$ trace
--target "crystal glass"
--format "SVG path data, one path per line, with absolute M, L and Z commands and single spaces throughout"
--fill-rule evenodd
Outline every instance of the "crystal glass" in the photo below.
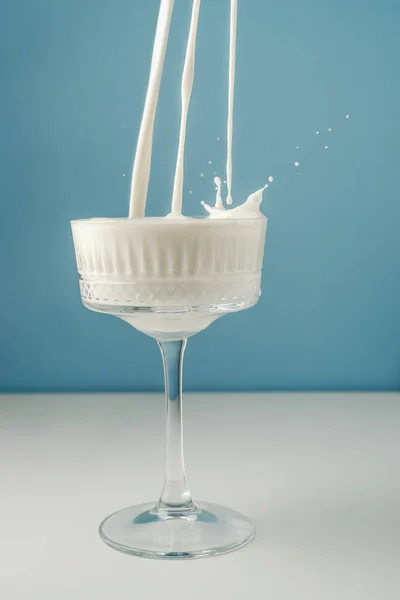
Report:
M 184 467 L 182 421 L 182 371 L 184 352 L 189 337 L 203 330 L 221 316 L 251 307 L 258 301 L 267 222 L 265 217 L 250 219 L 180 219 L 172 220 L 159 218 L 131 219 L 99 219 L 72 221 L 72 229 L 83 304 L 91 310 L 117 316 L 156 340 L 160 348 L 164 367 L 166 406 L 166 468 L 164 484 L 158 501 L 126 508 L 110 515 L 100 524 L 100 536 L 107 544 L 120 551 L 145 557 L 170 559 L 197 558 L 225 553 L 245 545 L 254 536 L 254 527 L 250 520 L 236 511 L 218 504 L 194 501 L 188 487 Z

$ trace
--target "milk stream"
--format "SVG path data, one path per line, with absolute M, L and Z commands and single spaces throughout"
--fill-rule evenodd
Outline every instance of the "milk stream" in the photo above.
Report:
M 161 0 L 152 58 L 148 88 L 135 157 L 132 179 L 129 218 L 144 218 L 150 173 L 154 124 L 169 35 L 174 4 L 174 0 Z M 166 216 L 170 219 L 186 219 L 182 215 L 182 201 L 184 177 L 184 162 L 187 121 L 194 80 L 197 32 L 201 0 L 193 0 L 192 13 L 181 86 L 182 108 L 178 150 L 173 192 L 171 213 Z M 228 112 L 227 129 L 227 204 L 232 205 L 232 161 L 234 98 L 236 62 L 238 0 L 231 0 L 230 26 L 229 67 Z M 262 217 L 259 207 L 261 203 L 263 192 L 268 185 L 249 196 L 246 202 L 236 208 L 228 210 L 224 208 L 222 196 L 222 180 L 216 176 L 214 182 L 216 186 L 216 202 L 214 208 L 202 202 L 211 219 L 250 218 Z
M 220 210 L 224 210 L 223 202 L 222 197 L 222 183 L 221 178 L 217 176 L 217 177 L 214 178 L 214 182 L 216 186 L 216 201 L 215 208 Z
M 182 212 L 182 202 L 184 175 L 184 159 L 186 136 L 187 120 L 194 80 L 196 41 L 199 15 L 201 0 L 194 0 L 189 34 L 185 61 L 182 80 L 181 97 L 182 95 L 182 110 L 177 161 L 175 175 L 171 214 L 179 216 Z
M 129 217 L 144 217 L 150 175 L 154 124 L 167 46 L 174 4 L 174 0 L 161 0 L 160 8 L 154 44 L 150 74 L 148 87 L 143 116 L 139 134 L 133 170 L 130 199 Z
M 233 135 L 234 96 L 235 81 L 236 61 L 237 27 L 237 0 L 231 0 L 230 34 L 229 70 L 228 112 L 227 141 L 227 164 L 226 168 L 227 174 L 227 187 L 228 193 L 227 200 L 227 204 L 231 205 L 233 201 L 232 196 L 232 157 Z

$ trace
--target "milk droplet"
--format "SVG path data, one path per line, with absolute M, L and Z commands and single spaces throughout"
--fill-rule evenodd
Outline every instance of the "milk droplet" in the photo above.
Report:
M 220 141 L 220 137 L 217 137 L 217 141 Z
M 297 151 L 299 148 L 299 146 L 296 146 Z
M 204 177 L 204 173 L 202 173 L 201 172 L 200 177 Z
M 327 144 L 324 148 L 326 151 L 328 148 Z
M 208 164 L 211 165 L 212 163 L 212 161 L 208 161 Z
M 346 114 L 345 118 L 348 119 L 350 118 L 350 115 L 348 114 Z
M 328 128 L 328 132 L 331 132 L 332 130 L 332 128 Z
M 271 175 L 268 179 L 268 181 L 272 183 L 274 180 L 274 179 Z
M 126 175 L 124 172 L 122 176 L 125 177 Z
M 192 194 L 193 193 L 192 190 L 189 190 L 189 194 Z
M 294 161 L 294 166 L 297 167 L 299 167 L 300 164 L 297 160 L 295 163 Z
M 317 130 L 316 133 L 316 135 L 319 135 L 320 132 Z

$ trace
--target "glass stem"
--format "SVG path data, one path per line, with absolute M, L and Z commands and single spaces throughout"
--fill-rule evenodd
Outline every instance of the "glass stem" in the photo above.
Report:
M 188 511 L 196 509 L 187 485 L 184 465 L 183 446 L 182 401 L 182 376 L 183 358 L 187 340 L 182 339 L 173 341 L 158 341 L 162 356 L 164 369 L 166 402 L 166 471 L 164 485 L 156 511 L 176 512 L 183 511 Z

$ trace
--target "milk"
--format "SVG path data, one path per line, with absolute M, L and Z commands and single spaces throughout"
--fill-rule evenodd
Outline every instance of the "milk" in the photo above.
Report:
M 193 0 L 193 4 L 181 86 L 182 106 L 178 153 L 175 173 L 171 212 L 166 217 L 148 218 L 144 216 L 151 164 L 151 157 L 154 123 L 174 4 L 174 0 L 161 0 L 148 88 L 133 170 L 129 217 L 124 219 L 90 219 L 71 222 L 83 302 L 91 309 L 116 314 L 127 319 L 127 315 L 136 315 L 141 308 L 140 315 L 175 311 L 212 315 L 211 320 L 220 314 L 248 307 L 257 302 L 259 295 L 267 222 L 260 210 L 263 193 L 267 185 L 250 195 L 243 204 L 230 209 L 224 208 L 221 178 L 215 177 L 216 193 L 215 206 L 204 205 L 208 218 L 189 218 L 182 215 L 182 200 L 187 119 L 195 73 L 195 55 L 201 0 Z M 237 17 L 237 0 L 231 0 L 231 25 L 229 69 L 227 174 L 228 204 L 232 202 L 232 149 Z

